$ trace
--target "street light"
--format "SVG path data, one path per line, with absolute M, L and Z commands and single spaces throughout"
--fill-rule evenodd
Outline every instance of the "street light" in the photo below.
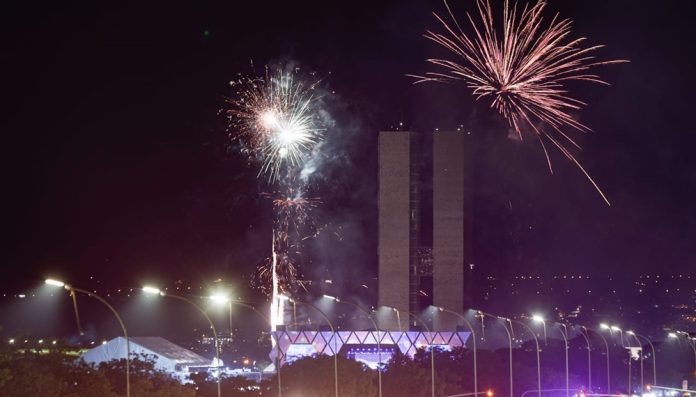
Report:
M 218 373 L 216 377 L 217 383 L 217 396 L 221 397 L 221 384 L 220 386 L 221 374 L 219 352 L 219 345 L 217 332 L 213 322 L 205 311 L 199 305 L 188 299 L 182 296 L 167 293 L 153 286 L 143 286 L 142 291 L 148 294 L 157 295 L 164 297 L 169 297 L 186 302 L 200 311 L 208 322 L 213 332 L 214 341 L 216 365 L 218 369 Z
M 52 286 L 61 287 L 65 287 L 65 283 L 61 281 L 53 279 L 47 279 L 46 278 L 45 283 Z
M 565 333 L 559 329 L 564 341 L 565 349 L 565 362 L 566 384 L 566 396 L 569 397 L 569 358 L 568 360 L 569 350 L 567 336 L 567 326 L 561 323 L 560 325 L 565 329 Z M 546 336 L 546 321 L 542 316 L 538 314 L 533 314 L 532 318 L 535 322 L 539 322 L 543 324 L 545 336 Z
M 382 306 L 394 312 L 396 316 L 397 320 L 397 324 L 398 326 L 399 332 L 402 332 L 402 329 L 400 317 L 400 313 L 398 309 L 394 307 L 386 306 Z
M 52 286 L 62 288 L 69 291 L 75 305 L 75 312 L 77 317 L 76 297 L 74 293 L 78 292 L 96 299 L 106 306 L 114 315 L 121 326 L 126 344 L 126 397 L 130 397 L 130 345 L 127 330 L 122 319 L 114 307 L 101 297 L 92 292 L 71 286 L 61 281 L 49 278 L 45 280 L 45 283 Z M 78 319 L 78 326 L 79 324 L 79 316 Z
M 382 363 L 381 346 L 381 337 L 379 328 L 377 325 L 370 312 L 365 309 L 357 304 L 348 301 L 344 301 L 336 297 L 329 295 L 324 294 L 323 297 L 331 300 L 337 303 L 343 303 L 354 307 L 360 311 L 364 313 L 371 322 L 377 334 L 377 339 L 378 361 L 378 393 L 379 397 L 382 397 L 382 371 L 381 367 Z
M 512 329 L 512 322 L 518 323 L 528 330 L 532 335 L 535 341 L 536 348 L 537 368 L 537 377 L 539 393 L 539 397 L 541 397 L 541 382 L 540 359 L 540 348 L 538 339 L 536 335 L 532 329 L 526 324 L 522 322 L 517 320 L 508 319 L 507 319 L 510 324 L 510 328 Z M 542 321 L 544 319 L 540 317 Z
M 621 341 L 622 348 L 626 348 L 623 337 L 623 333 L 622 329 L 615 325 L 608 326 L 605 324 L 600 324 L 601 329 L 607 329 L 611 332 L 619 332 Z M 631 394 L 631 385 L 632 381 L 631 370 L 632 364 L 631 359 L 632 361 L 630 346 L 628 351 L 629 355 L 628 360 L 628 393 Z
M 283 300 L 288 301 L 294 304 L 300 304 L 312 309 L 319 313 L 327 323 L 329 326 L 333 335 L 334 341 L 333 355 L 334 361 L 334 387 L 335 397 L 339 397 L 338 388 L 338 381 L 337 360 L 338 352 L 336 349 L 336 341 L 337 335 L 334 327 L 332 323 L 326 314 L 321 310 L 314 305 L 310 303 L 296 300 L 286 296 L 282 295 L 278 295 L 277 297 Z
M 687 343 L 690 346 L 694 353 L 694 365 L 695 367 L 694 372 L 696 372 L 696 343 L 694 343 L 693 339 L 690 337 L 688 333 L 681 331 L 673 331 L 668 333 L 668 337 L 671 339 L 677 339 L 677 340 L 683 335 L 686 337 Z
M 532 320 L 535 322 L 540 323 L 543 325 L 544 339 L 546 344 L 547 339 L 547 335 L 546 324 L 544 317 L 539 314 L 534 314 L 532 316 Z
M 581 327 L 581 328 L 584 332 L 581 331 L 580 333 L 586 342 L 587 346 L 588 354 L 588 388 L 590 392 L 591 394 L 592 392 L 592 380 L 591 357 L 591 346 L 589 338 L 589 334 L 587 334 L 587 330 L 585 327 Z
M 209 300 L 211 300 L 214 304 L 219 305 L 228 305 L 229 311 L 229 332 L 231 338 L 232 336 L 233 325 L 232 322 L 232 302 L 230 298 L 224 295 L 220 294 L 216 294 L 209 296 Z
M 640 381 L 641 387 L 640 389 L 642 394 L 644 387 L 645 383 L 644 382 L 644 357 L 642 344 L 641 342 L 636 335 L 632 330 L 629 330 L 625 333 L 634 337 L 638 344 L 640 349 Z
M 473 358 L 474 370 L 473 374 L 474 378 L 474 395 L 478 395 L 477 357 L 476 334 L 471 324 L 464 315 L 461 314 L 443 307 L 438 307 L 432 306 L 442 312 L 446 312 L 454 315 L 461 319 L 465 323 L 469 329 L 471 333 L 472 344 L 473 348 Z
M 510 332 L 503 322 L 503 328 L 504 328 L 509 340 L 509 366 L 510 364 L 509 373 L 510 393 L 510 397 L 513 397 L 514 393 L 513 392 L 513 367 L 512 348 L 513 350 L 512 336 Z M 483 330 L 484 324 L 484 317 L 487 316 L 499 321 L 503 319 L 493 315 L 479 310 L 476 312 L 480 315 L 482 327 Z
M 596 334 L 602 339 L 605 346 L 606 354 L 607 379 L 607 394 L 611 394 L 610 369 L 610 352 L 608 343 L 606 339 L 602 333 L 594 329 L 588 329 L 587 327 L 583 326 L 582 328 L 587 332 L 590 330 L 594 332 Z
M 430 347 L 431 359 L 431 396 L 435 397 L 435 373 L 434 354 L 434 350 L 433 343 L 434 337 L 431 330 L 428 327 L 425 321 L 418 316 L 411 312 L 407 311 L 408 315 L 409 315 L 421 323 L 431 337 L 430 342 L 425 338 L 428 343 Z
M 559 329 L 563 337 L 564 342 L 565 346 L 565 361 L 566 381 L 566 396 L 569 397 L 569 350 L 567 334 L 567 328 L 566 324 L 562 323 L 559 324 L 564 328 L 565 332 L 564 332 Z
M 272 323 L 270 319 L 253 306 L 244 302 L 236 300 L 233 300 L 226 296 L 221 294 L 214 294 L 208 298 L 216 304 L 223 304 L 227 303 L 229 305 L 230 323 L 230 334 L 232 331 L 232 304 L 247 308 L 253 311 L 257 314 L 267 323 L 272 327 Z M 280 366 L 281 368 L 281 359 L 280 355 L 277 355 L 276 360 L 276 370 L 278 379 L 278 396 L 281 397 L 282 395 L 281 378 Z M 280 349 L 277 350 L 280 352 Z

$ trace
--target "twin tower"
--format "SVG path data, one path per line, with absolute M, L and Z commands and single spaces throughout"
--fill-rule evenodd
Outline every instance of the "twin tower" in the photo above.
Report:
M 405 324 L 414 325 L 414 319 L 408 312 L 419 315 L 432 305 L 461 313 L 470 304 L 471 276 L 473 269 L 471 211 L 472 162 L 468 152 L 472 135 L 459 131 L 434 132 L 432 137 L 406 131 L 382 131 L 379 136 L 379 191 L 378 195 L 379 217 L 378 248 L 379 272 L 378 276 L 379 306 L 392 307 L 399 316 L 380 316 L 380 328 L 387 330 L 406 328 Z M 450 315 L 437 315 L 429 326 L 441 331 L 455 331 L 457 320 Z

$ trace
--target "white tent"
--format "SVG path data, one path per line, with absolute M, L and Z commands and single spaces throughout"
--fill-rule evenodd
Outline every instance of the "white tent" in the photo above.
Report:
M 142 355 L 146 355 L 154 360 L 155 368 L 176 376 L 182 380 L 186 380 L 190 367 L 209 367 L 214 366 L 214 362 L 191 351 L 160 337 L 129 337 L 131 358 Z M 117 337 L 106 343 L 84 352 L 81 357 L 85 362 L 97 365 L 101 363 L 126 358 L 126 343 L 124 337 Z

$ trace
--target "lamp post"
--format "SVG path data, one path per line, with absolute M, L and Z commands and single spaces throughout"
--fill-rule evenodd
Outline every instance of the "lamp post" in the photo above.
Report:
M 532 314 L 532 319 L 534 322 L 541 323 L 543 327 L 544 339 L 545 343 L 547 343 L 547 334 L 546 323 L 544 317 L 539 314 Z
M 623 333 L 622 329 L 615 325 L 609 326 L 605 323 L 600 324 L 600 328 L 607 330 L 611 332 L 620 332 L 621 344 L 623 348 L 626 348 L 623 337 Z M 632 361 L 630 346 L 628 351 L 629 355 L 628 360 L 628 393 L 631 394 L 632 384 L 632 377 L 631 370 L 632 364 L 631 359 Z
M 637 336 L 632 330 L 628 330 L 626 333 L 629 335 L 633 336 L 637 343 L 638 343 L 640 350 L 640 385 L 641 383 L 640 389 L 641 395 L 645 386 L 644 379 L 644 359 L 643 348 L 642 344 L 640 340 Z
M 510 397 L 514 397 L 513 388 L 513 371 L 512 348 L 513 350 L 512 337 L 510 332 L 503 322 L 503 327 L 505 330 L 509 340 L 509 366 L 510 364 L 509 373 L 510 393 Z M 483 328 L 484 317 L 487 316 L 492 318 L 495 320 L 502 320 L 502 318 L 494 316 L 488 313 L 478 310 L 478 314 L 480 314 L 481 318 L 482 326 Z
M 681 331 L 674 331 L 668 333 L 668 337 L 671 339 L 679 339 L 681 334 L 685 336 L 687 340 L 687 344 L 690 346 L 694 353 L 694 372 L 696 372 L 696 346 L 691 339 L 688 333 Z
M 518 323 L 528 330 L 532 335 L 535 341 L 536 348 L 537 368 L 537 377 L 539 393 L 539 397 L 541 397 L 541 382 L 540 359 L 540 348 L 538 339 L 536 335 L 532 329 L 526 324 L 522 322 L 517 320 L 508 319 L 510 326 L 512 330 L 512 322 Z
M 434 348 L 432 342 L 434 337 L 431 331 L 428 327 L 425 321 L 418 316 L 408 310 L 408 315 L 411 316 L 422 324 L 426 330 L 431 336 L 429 343 L 426 337 L 426 342 L 428 342 L 430 347 L 431 359 L 431 397 L 435 397 L 435 375 L 434 352 Z
M 589 338 L 589 335 L 587 335 L 587 331 L 585 327 L 581 327 L 582 331 L 580 333 L 586 342 L 588 353 L 588 387 L 590 392 L 592 392 L 592 376 L 591 371 L 592 373 L 591 362 L 591 346 Z
M 130 345 L 127 330 L 122 319 L 114 307 L 105 300 L 96 294 L 89 291 L 71 286 L 61 281 L 53 279 L 46 279 L 45 283 L 52 286 L 61 287 L 69 291 L 73 299 L 75 299 L 75 293 L 78 292 L 94 298 L 102 303 L 109 308 L 116 318 L 121 326 L 126 344 L 126 397 L 130 397 Z
M 569 397 L 569 349 L 567 335 L 567 328 L 566 324 L 560 323 L 559 325 L 563 327 L 564 331 L 562 331 L 559 327 L 559 331 L 563 337 L 565 348 L 565 366 L 566 388 L 566 397 Z
M 635 337 L 644 339 L 648 344 L 650 346 L 653 358 L 653 385 L 657 385 L 656 372 L 657 374 L 656 367 L 656 351 L 653 344 L 650 339 L 644 336 L 639 334 L 632 331 L 631 330 L 632 333 Z
M 217 304 L 222 304 L 226 303 L 229 305 L 230 323 L 230 333 L 232 329 L 232 305 L 242 306 L 251 310 L 257 314 L 267 323 L 272 327 L 272 323 L 270 319 L 253 306 L 244 302 L 236 300 L 233 300 L 226 296 L 220 294 L 216 294 L 209 297 L 210 300 Z M 278 380 L 278 396 L 281 397 L 282 395 L 281 381 L 280 364 L 280 357 L 281 356 L 277 355 L 276 360 L 276 369 Z M 280 349 L 277 350 L 280 352 Z
M 611 392 L 611 372 L 609 356 L 609 343 L 607 343 L 607 338 L 600 332 L 595 329 L 582 326 L 582 327 L 589 336 L 589 331 L 591 331 L 598 335 L 602 338 L 602 342 L 604 342 L 604 347 L 606 351 L 607 359 L 607 393 L 610 394 Z
M 336 341 L 335 343 L 337 337 L 335 329 L 333 325 L 326 314 L 321 310 L 314 305 L 310 303 L 296 300 L 286 296 L 282 295 L 278 295 L 278 299 L 283 299 L 295 304 L 300 304 L 305 306 L 318 312 L 328 324 L 330 328 L 333 335 L 334 341 L 333 355 L 334 363 L 334 391 L 335 397 L 339 397 L 338 386 L 338 380 L 337 361 L 338 351 L 336 351 Z
M 382 363 L 381 348 L 381 337 L 379 328 L 377 325 L 370 312 L 363 308 L 357 304 L 348 301 L 344 301 L 336 297 L 328 295 L 324 295 L 325 298 L 332 300 L 337 303 L 343 303 L 354 307 L 360 311 L 364 313 L 371 322 L 377 334 L 377 339 L 378 361 L 379 362 L 378 369 L 378 396 L 382 397 L 382 371 L 381 367 Z
M 472 344 L 473 348 L 473 363 L 474 367 L 473 371 L 474 381 L 474 395 L 478 395 L 478 388 L 477 365 L 477 358 L 476 335 L 473 327 L 466 317 L 461 314 L 443 307 L 434 307 L 438 310 L 442 312 L 446 312 L 454 315 L 461 319 L 465 323 L 469 329 L 471 333 Z
M 610 367 L 610 352 L 608 343 L 606 339 L 602 334 L 602 333 L 594 329 L 588 328 L 584 326 L 582 327 L 586 332 L 591 331 L 601 338 L 605 346 L 606 356 L 607 378 L 607 394 L 611 394 Z
M 213 332 L 216 364 L 218 371 L 216 378 L 217 380 L 217 396 L 221 397 L 221 387 L 220 382 L 221 374 L 219 352 L 219 345 L 217 331 L 211 319 L 202 307 L 190 300 L 182 296 L 167 293 L 155 287 L 149 286 L 142 287 L 143 292 L 154 295 L 158 295 L 164 297 L 168 297 L 182 301 L 187 303 L 200 311 L 208 322 Z

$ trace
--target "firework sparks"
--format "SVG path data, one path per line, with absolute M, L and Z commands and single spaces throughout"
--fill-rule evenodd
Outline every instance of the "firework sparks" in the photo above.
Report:
M 319 140 L 323 131 L 313 109 L 318 98 L 314 93 L 317 82 L 307 85 L 295 78 L 294 73 L 278 70 L 274 75 L 267 71 L 264 78 L 241 77 L 236 81 L 231 82 L 235 94 L 226 100 L 229 106 L 226 112 L 235 135 L 246 142 L 251 153 L 262 161 L 258 175 L 265 175 L 271 183 L 281 178 L 281 172 L 286 168 L 292 168 L 301 165 Z
M 226 112 L 235 137 L 246 146 L 246 151 L 253 158 L 260 159 L 261 165 L 258 176 L 266 175 L 269 185 L 281 181 L 289 188 L 289 193 L 273 200 L 274 219 L 271 255 L 257 270 L 255 280 L 257 287 L 271 295 L 271 327 L 274 331 L 277 324 L 282 324 L 284 305 L 281 293 L 287 293 L 294 286 L 303 286 L 300 274 L 291 254 L 292 249 L 300 250 L 297 241 L 304 240 L 291 236 L 291 225 L 296 235 L 309 220 L 309 212 L 319 200 L 303 198 L 304 186 L 295 187 L 295 177 L 307 160 L 322 137 L 323 130 L 317 110 L 318 98 L 315 94 L 317 82 L 307 85 L 295 77 L 296 72 L 284 72 L 279 68 L 274 75 L 267 70 L 264 78 L 241 77 L 231 83 L 235 94 L 227 100 L 229 106 Z
M 622 60 L 606 61 L 597 61 L 592 53 L 603 46 L 581 47 L 586 38 L 567 39 L 571 32 L 571 21 L 555 16 L 545 29 L 542 25 L 542 12 L 547 2 L 540 0 L 533 6 L 525 5 L 521 13 L 506 0 L 504 4 L 502 38 L 498 33 L 494 24 L 492 8 L 488 0 L 477 0 L 478 9 L 481 22 L 477 24 L 468 12 L 467 17 L 473 29 L 472 37 L 465 35 L 445 0 L 446 8 L 453 22 L 454 28 L 437 14 L 433 13 L 445 29 L 445 33 L 426 32 L 425 37 L 454 53 L 459 60 L 437 59 L 427 59 L 428 63 L 444 68 L 439 72 L 429 72 L 422 76 L 411 75 L 417 79 L 416 83 L 432 81 L 441 82 L 464 80 L 477 99 L 488 97 L 492 99 L 491 107 L 497 110 L 522 139 L 522 125 L 528 125 L 538 138 L 544 152 L 550 170 L 553 171 L 545 140 L 549 142 L 584 173 L 605 201 L 610 204 L 605 195 L 573 155 L 567 145 L 581 148 L 572 138 L 562 131 L 562 127 L 568 126 L 579 131 L 590 131 L 588 127 L 574 119 L 569 112 L 579 110 L 586 104 L 570 96 L 564 86 L 566 81 L 579 80 L 609 85 L 589 70 L 596 66 L 626 62 Z M 539 121 L 552 127 L 550 132 L 538 127 Z
M 280 293 L 290 293 L 293 288 L 298 286 L 303 287 L 302 276 L 294 258 L 300 255 L 303 241 L 316 234 L 316 226 L 310 213 L 320 202 L 320 198 L 306 197 L 306 188 L 303 184 L 296 187 L 291 185 L 284 193 L 263 194 L 272 198 L 272 203 L 275 216 L 274 223 L 273 256 L 260 265 L 256 274 L 256 284 L 259 289 L 268 293 L 268 286 L 274 286 L 273 274 L 276 275 L 277 288 Z

